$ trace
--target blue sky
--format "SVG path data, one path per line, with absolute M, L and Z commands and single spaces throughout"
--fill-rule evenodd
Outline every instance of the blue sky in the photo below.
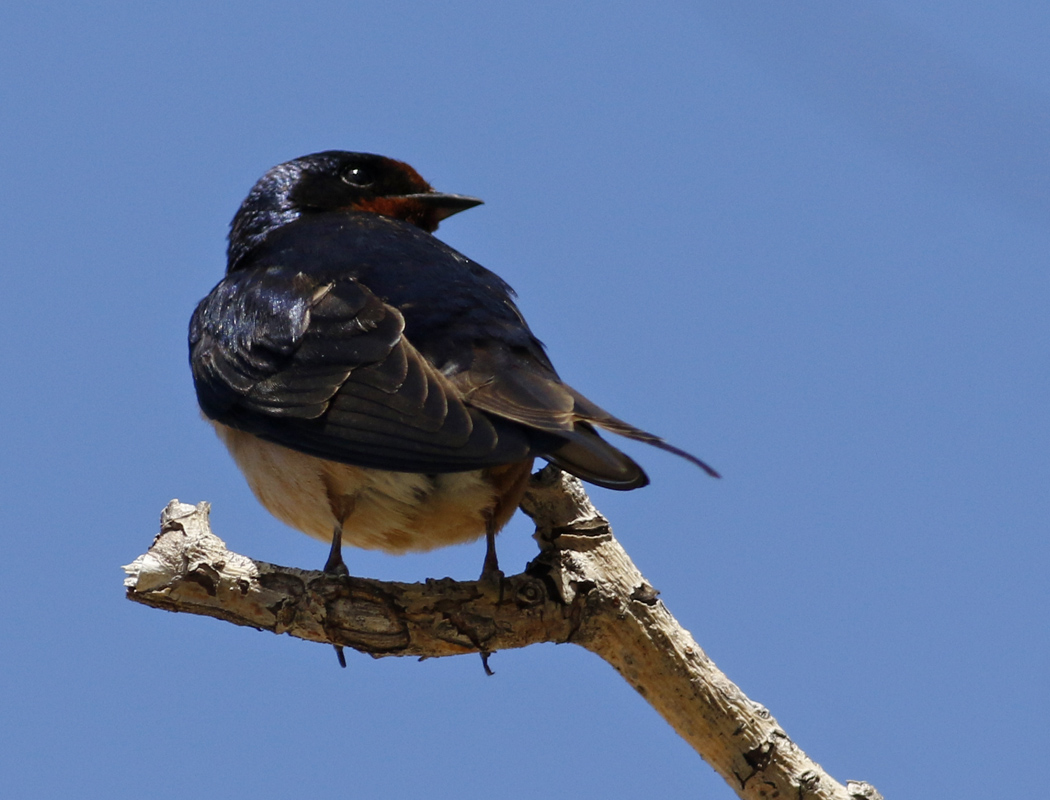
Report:
M 892 798 L 1035 796 L 1050 739 L 1043 721 L 1050 710 L 1048 246 L 1050 242 L 1050 6 L 1029 2 L 699 0 L 679 3 L 353 3 L 9 4 L 0 13 L 0 142 L 4 445 L 1 456 L 6 634 L 0 653 L 0 716 L 8 733 L 0 762 L 11 796 L 100 798 L 140 792 L 162 800 L 202 786 L 217 796 L 379 796 L 732 797 L 732 792 L 609 667 L 578 648 L 549 646 L 496 654 L 487 679 L 476 657 L 430 661 L 352 659 L 344 672 L 326 648 L 127 603 L 119 567 L 147 549 L 167 500 L 211 501 L 215 531 L 236 551 L 276 563 L 319 568 L 326 549 L 266 515 L 195 408 L 184 339 L 192 307 L 222 277 L 225 227 L 252 182 L 274 163 L 325 148 L 364 150 L 407 160 L 440 190 L 481 196 L 487 204 L 446 222 L 438 236 L 508 279 L 563 377 L 606 408 L 702 456 L 726 476 L 715 482 L 674 456 L 626 443 L 654 480 L 640 492 L 591 494 L 642 571 L 715 662 L 838 779 L 867 779 Z M 477 575 L 481 544 L 399 559 L 348 551 L 354 573 L 407 580 Z M 535 548 L 520 519 L 499 538 L 503 566 L 518 571 Z

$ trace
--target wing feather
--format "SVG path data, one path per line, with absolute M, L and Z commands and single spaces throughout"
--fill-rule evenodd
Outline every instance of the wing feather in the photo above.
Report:
M 656 436 L 616 418 L 562 382 L 521 318 L 488 319 L 485 336 L 457 337 L 454 327 L 428 332 L 426 356 L 406 338 L 404 314 L 349 275 L 322 281 L 292 268 L 273 265 L 231 272 L 197 307 L 190 328 L 191 364 L 201 409 L 212 419 L 311 455 L 360 466 L 415 472 L 462 471 L 503 464 L 539 455 L 589 482 L 615 489 L 633 489 L 649 482 L 639 464 L 597 435 L 597 427 L 668 450 L 717 475 L 707 464 Z
M 320 285 L 301 273 L 272 266 L 260 272 L 231 275 L 200 304 L 191 324 L 191 363 L 202 409 L 215 420 L 298 450 L 329 459 L 365 466 L 423 472 L 460 471 L 525 459 L 539 446 L 553 444 L 531 435 L 523 426 L 467 406 L 459 390 L 405 339 L 403 315 L 351 277 Z

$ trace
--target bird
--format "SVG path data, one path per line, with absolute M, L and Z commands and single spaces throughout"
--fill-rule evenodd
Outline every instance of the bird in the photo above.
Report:
M 189 328 L 190 364 L 199 405 L 263 506 L 286 524 L 331 545 L 325 572 L 347 574 L 342 544 L 399 554 L 487 538 L 482 577 L 500 575 L 494 540 L 522 500 L 535 458 L 543 459 L 589 483 L 615 490 L 633 490 L 649 483 L 645 472 L 634 460 L 598 434 L 602 430 L 644 442 L 689 460 L 714 477 L 719 474 L 702 460 L 609 413 L 563 382 L 514 301 L 515 293 L 503 279 L 432 236 L 441 221 L 483 202 L 473 197 L 437 192 L 409 164 L 375 154 L 330 150 L 296 158 L 273 167 L 256 182 L 230 223 L 225 276 L 196 307 Z

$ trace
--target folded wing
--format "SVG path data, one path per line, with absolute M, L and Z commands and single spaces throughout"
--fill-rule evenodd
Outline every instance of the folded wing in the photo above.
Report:
M 420 355 L 403 335 L 404 321 L 400 313 L 374 296 L 366 287 L 351 279 L 322 283 L 278 267 L 230 275 L 198 306 L 190 326 L 191 365 L 201 407 L 209 418 L 311 455 L 366 467 L 419 472 L 442 472 L 467 470 L 524 459 L 547 440 L 535 441 L 526 428 L 467 406 L 449 381 Z
M 191 363 L 200 406 L 214 420 L 311 455 L 366 467 L 415 472 L 453 472 L 507 463 L 539 455 L 587 481 L 614 489 L 638 488 L 649 481 L 634 461 L 598 436 L 596 426 L 669 450 L 715 473 L 698 459 L 612 416 L 561 382 L 541 350 L 491 339 L 467 344 L 468 353 L 445 375 L 405 338 L 403 314 L 351 277 L 324 282 L 283 266 L 232 273 L 197 307 L 190 328 Z

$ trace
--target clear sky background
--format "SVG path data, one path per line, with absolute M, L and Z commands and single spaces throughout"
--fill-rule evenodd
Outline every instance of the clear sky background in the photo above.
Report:
M 409 161 L 440 190 L 477 195 L 487 204 L 446 222 L 438 236 L 506 278 L 565 379 L 612 411 L 702 456 L 726 476 L 717 482 L 673 456 L 625 442 L 652 475 L 652 486 L 633 493 L 592 492 L 643 573 L 716 663 L 837 779 L 868 779 L 889 798 L 1036 797 L 1044 792 L 1050 706 L 1050 333 L 1050 5 L 1044 2 L 693 0 L 689 2 L 6 3 L 0 14 L 0 144 L 3 402 L 0 706 L 3 795 L 38 798 L 320 797 L 731 798 L 729 789 L 607 665 L 578 648 L 547 646 L 496 654 L 489 679 L 475 656 L 422 662 L 353 656 L 342 671 L 329 648 L 128 603 L 119 567 L 148 548 L 168 500 L 211 501 L 215 531 L 236 551 L 281 564 L 320 568 L 326 548 L 267 516 L 195 408 L 184 337 L 192 308 L 223 275 L 225 227 L 250 185 L 273 163 L 327 148 L 372 151 Z M 476 577 L 484 551 L 482 543 L 403 559 L 349 550 L 352 571 L 379 578 Z M 503 567 L 518 572 L 535 549 L 520 519 L 500 537 Z

